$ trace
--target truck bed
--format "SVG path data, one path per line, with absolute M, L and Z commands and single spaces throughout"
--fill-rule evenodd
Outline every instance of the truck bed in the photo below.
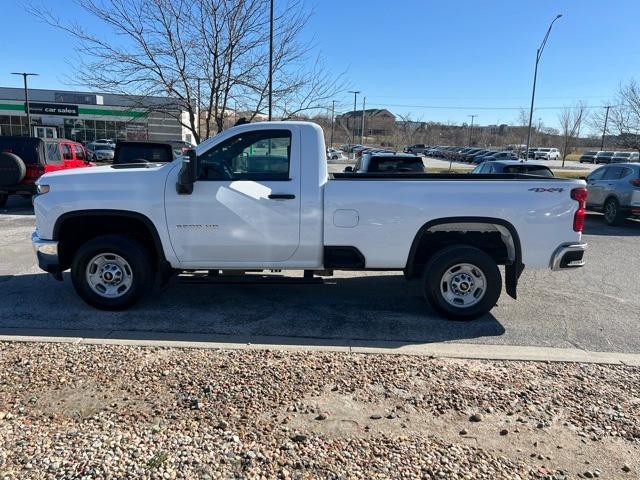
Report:
M 329 173 L 329 180 L 404 180 L 457 180 L 466 181 L 489 180 L 518 180 L 516 179 L 529 180 L 558 181 L 571 181 L 571 179 L 556 177 L 543 177 L 535 175 L 503 173 L 497 174 L 474 174 L 442 173 L 345 173 Z

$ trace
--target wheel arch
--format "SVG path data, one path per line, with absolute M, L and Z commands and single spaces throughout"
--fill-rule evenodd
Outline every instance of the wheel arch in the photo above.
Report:
M 421 273 L 420 268 L 424 259 L 419 257 L 420 251 L 424 249 L 428 250 L 429 240 L 427 235 L 431 233 L 443 232 L 454 236 L 459 243 L 478 247 L 486 251 L 486 245 L 478 245 L 477 239 L 465 239 L 463 233 L 474 232 L 482 234 L 498 233 L 507 255 L 503 262 L 497 259 L 495 253 L 489 252 L 497 262 L 505 264 L 505 281 L 506 291 L 512 298 L 516 298 L 517 285 L 518 279 L 524 268 L 522 261 L 522 249 L 520 239 L 516 228 L 509 222 L 503 219 L 492 217 L 462 217 L 445 217 L 432 220 L 424 224 L 417 232 L 412 242 L 405 268 L 405 275 L 410 279 L 418 277 Z M 442 247 L 437 248 L 427 253 L 427 259 Z
M 168 264 L 157 228 L 150 218 L 141 213 L 127 210 L 92 209 L 67 212 L 59 217 L 54 224 L 52 239 L 59 242 L 61 265 L 69 267 L 72 255 L 80 244 L 99 235 L 117 233 L 136 235 L 140 235 L 143 242 L 148 248 L 159 266 L 164 266 Z M 66 235 L 69 228 L 75 230 L 76 236 L 71 239 Z M 87 226 L 78 236 L 77 228 Z

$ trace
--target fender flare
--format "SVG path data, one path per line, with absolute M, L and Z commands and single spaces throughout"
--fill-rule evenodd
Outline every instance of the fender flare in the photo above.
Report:
M 449 224 L 462 223 L 493 224 L 506 229 L 508 231 L 513 243 L 514 255 L 514 259 L 505 265 L 505 288 L 508 295 L 515 299 L 517 298 L 517 286 L 518 280 L 525 266 L 522 262 L 522 254 L 520 238 L 516 229 L 511 223 L 503 219 L 491 217 L 481 217 L 464 216 L 460 217 L 445 217 L 432 220 L 426 223 L 419 229 L 414 238 L 409 253 L 405 269 L 406 275 L 410 278 L 414 275 L 413 268 L 414 260 L 423 237 L 432 228 L 440 225 Z

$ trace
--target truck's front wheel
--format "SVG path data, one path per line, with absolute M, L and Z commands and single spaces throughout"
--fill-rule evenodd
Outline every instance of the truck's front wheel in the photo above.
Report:
M 428 302 L 438 312 L 448 318 L 459 320 L 470 320 L 481 316 L 489 312 L 497 302 L 502 290 L 502 278 L 498 267 L 493 258 L 483 251 L 474 247 L 462 245 L 458 245 L 445 248 L 437 252 L 429 261 L 425 267 L 423 278 L 423 291 Z
M 152 272 L 150 255 L 146 249 L 136 240 L 120 235 L 107 235 L 92 239 L 79 248 L 74 256 L 71 268 L 71 276 L 74 287 L 81 298 L 89 304 L 97 308 L 107 310 L 120 310 L 128 308 L 137 302 L 149 288 L 152 282 Z

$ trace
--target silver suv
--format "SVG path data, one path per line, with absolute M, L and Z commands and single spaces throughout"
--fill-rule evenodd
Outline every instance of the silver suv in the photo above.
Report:
M 603 212 L 606 223 L 610 225 L 618 224 L 627 217 L 634 216 L 640 216 L 640 163 L 620 163 L 619 164 L 603 166 L 595 170 L 586 178 L 588 191 L 587 202 L 587 209 Z

